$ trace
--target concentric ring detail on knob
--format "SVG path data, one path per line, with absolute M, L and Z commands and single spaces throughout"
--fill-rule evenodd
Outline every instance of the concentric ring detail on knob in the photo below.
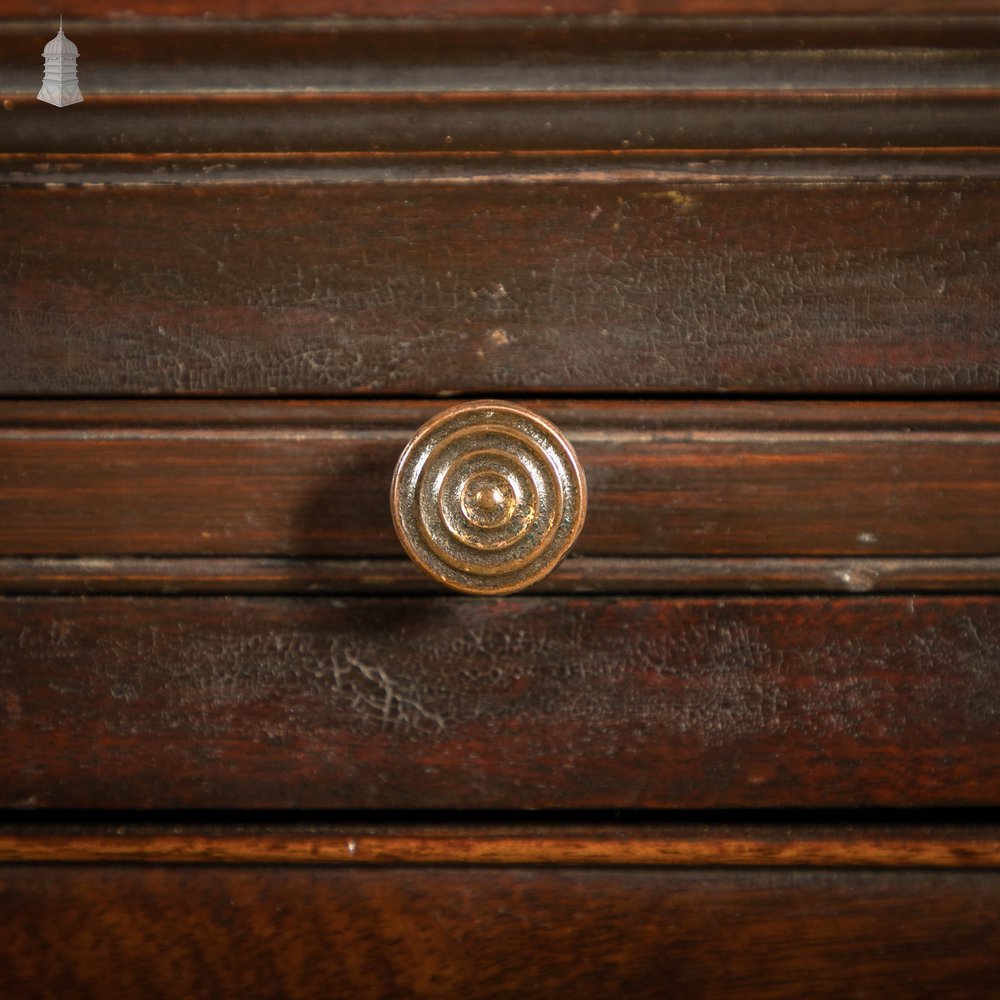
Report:
M 410 557 L 439 581 L 467 593 L 503 594 L 519 590 L 542 578 L 561 560 L 579 533 L 586 512 L 586 485 L 580 465 L 570 444 L 552 423 L 522 407 L 496 400 L 460 404 L 441 413 L 422 426 L 399 458 L 392 485 L 392 513 L 398 536 Z

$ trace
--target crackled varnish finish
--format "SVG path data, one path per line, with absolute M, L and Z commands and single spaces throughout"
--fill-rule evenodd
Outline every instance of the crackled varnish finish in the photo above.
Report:
M 991 806 L 1000 794 L 1000 601 L 995 597 L 737 599 L 547 598 L 467 599 L 8 598 L 0 602 L 0 683 L 6 747 L 0 778 L 6 807 L 145 808 L 630 808 Z
M 110 171 L 90 176 L 88 187 L 0 189 L 0 252 L 8 274 L 0 315 L 6 334 L 0 391 L 13 395 L 203 394 L 296 395 L 669 391 L 840 394 L 964 394 L 996 392 L 1000 384 L 995 308 L 1000 270 L 995 177 L 945 184 L 936 178 L 846 184 L 842 166 L 820 164 L 800 177 L 739 183 L 738 173 L 719 184 L 665 170 L 661 181 L 635 182 L 627 165 L 615 166 L 599 182 L 545 183 L 516 175 L 457 185 L 404 174 L 396 184 L 322 183 L 317 164 L 287 186 L 212 179 L 136 190 Z

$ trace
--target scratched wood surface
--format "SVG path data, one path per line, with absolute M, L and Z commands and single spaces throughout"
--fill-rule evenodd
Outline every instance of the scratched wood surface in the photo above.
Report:
M 994 806 L 1000 792 L 1000 598 L 971 596 L 875 599 L 431 598 L 8 598 L 0 602 L 0 686 L 3 715 L 0 802 L 5 807 L 123 808 L 649 808 L 927 806 Z
M 518 182 L 515 170 L 510 181 L 411 180 L 404 183 L 216 182 L 0 188 L 0 327 L 4 352 L 0 392 L 7 395 L 324 395 L 555 392 L 715 392 L 955 395 L 996 391 L 1000 385 L 997 313 L 999 268 L 994 179 L 846 183 L 635 181 L 612 173 L 596 180 Z
M 1000 407 L 992 403 L 932 404 L 540 402 L 531 404 L 562 427 L 577 450 L 589 484 L 591 502 L 576 554 L 606 556 L 992 556 L 1000 544 Z M 193 555 L 345 557 L 400 556 L 401 550 L 390 521 L 389 483 L 400 451 L 422 422 L 446 404 L 417 402 L 152 402 L 0 403 L 0 554 L 27 556 Z
M 6 985 L 20 996 L 302 997 L 328 995 L 333 982 L 338 996 L 357 997 L 663 997 L 665 992 L 688 997 L 802 997 L 804 987 L 811 997 L 985 997 L 1000 989 L 1000 879 L 994 874 L 972 872 L 686 871 L 675 870 L 415 869 L 153 867 L 28 865 L 0 867 L 0 899 L 6 912 L 17 914 L 0 938 Z

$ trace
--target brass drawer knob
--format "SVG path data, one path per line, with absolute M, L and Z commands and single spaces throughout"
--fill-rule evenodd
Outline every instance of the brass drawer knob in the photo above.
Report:
M 553 424 L 524 407 L 504 402 L 487 400 L 458 404 L 438 414 L 420 428 L 401 454 L 393 478 L 391 492 L 393 521 L 400 540 L 408 555 L 430 575 L 450 587 L 467 593 L 499 595 L 521 590 L 548 574 L 566 554 L 582 528 L 586 510 L 586 482 L 573 447 Z

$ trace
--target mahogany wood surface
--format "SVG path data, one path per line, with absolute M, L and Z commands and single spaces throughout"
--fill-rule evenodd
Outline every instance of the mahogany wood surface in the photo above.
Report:
M 995 392 L 1000 386 L 997 320 L 999 253 L 995 222 L 996 178 L 849 183 L 847 175 L 830 182 L 635 180 L 606 169 L 556 181 L 508 170 L 509 182 L 492 175 L 479 183 L 445 176 L 400 181 L 325 183 L 310 180 L 226 182 L 227 166 L 209 163 L 217 180 L 168 184 L 90 182 L 66 188 L 66 177 L 39 183 L 29 162 L 30 186 L 0 188 L 0 320 L 4 352 L 0 392 L 7 395 L 292 395 L 723 392 L 834 394 L 962 395 Z M 157 167 L 168 180 L 173 160 Z
M 1000 869 L 1000 828 L 995 822 L 950 824 L 899 821 L 832 823 L 792 821 L 706 822 L 620 819 L 598 823 L 521 821 L 500 823 L 491 817 L 474 822 L 385 822 L 370 814 L 367 823 L 337 821 L 268 823 L 265 818 L 209 823 L 188 819 L 185 823 L 92 821 L 83 823 L 65 817 L 57 824 L 22 819 L 0 824 L 0 862 L 137 862 L 163 864 L 430 865 L 492 865 L 714 867 L 790 867 L 930 869 Z
M 589 513 L 575 552 L 595 556 L 992 556 L 1000 548 L 1000 408 L 995 404 L 877 404 L 549 402 L 531 405 L 563 429 L 579 455 L 589 485 Z M 191 555 L 347 557 L 398 556 L 402 552 L 391 523 L 389 488 L 396 459 L 420 424 L 445 404 L 398 401 L 371 403 L 0 403 L 0 554 L 27 556 Z
M 812 599 L 474 598 L 8 598 L 0 602 L 0 686 L 3 715 L 0 804 L 6 807 L 116 808 L 628 808 L 992 806 L 1000 794 L 1000 598 L 962 597 Z
M 0 938 L 6 985 L 19 996 L 302 997 L 552 997 L 720 997 L 828 997 L 983 998 L 1000 990 L 1000 876 L 978 872 L 772 870 L 766 871 L 390 868 L 386 869 L 176 866 L 85 866 L 67 864 L 0 867 L 0 906 L 16 915 Z

